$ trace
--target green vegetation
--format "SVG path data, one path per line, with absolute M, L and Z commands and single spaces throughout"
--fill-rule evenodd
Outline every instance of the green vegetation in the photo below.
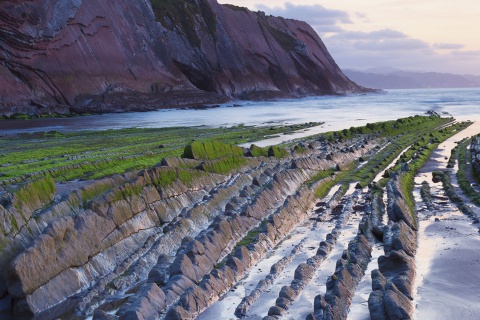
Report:
M 207 172 L 213 173 L 224 174 L 230 173 L 235 170 L 247 164 L 247 159 L 243 157 L 228 155 L 213 161 L 207 162 L 203 165 L 203 169 Z
M 372 136 L 390 138 L 389 143 L 381 150 L 369 158 L 367 163 L 357 168 L 352 164 L 338 175 L 335 180 L 322 183 L 316 190 L 316 196 L 320 198 L 324 197 L 334 185 L 339 183 L 343 185 L 358 182 L 360 186 L 364 187 L 371 183 L 377 174 L 386 169 L 393 160 L 399 156 L 399 160 L 395 166 L 387 171 L 384 178 L 378 183 L 379 188 L 385 186 L 391 173 L 399 171 L 404 163 L 408 163 L 409 169 L 402 172 L 400 178 L 407 205 L 414 211 L 414 199 L 412 194 L 414 177 L 418 171 L 430 157 L 434 149 L 443 141 L 472 123 L 460 123 L 440 129 L 452 120 L 433 116 L 427 117 L 416 116 L 403 119 L 367 125 L 363 127 L 351 128 L 340 131 L 323 134 L 322 138 L 329 141 L 351 139 L 360 135 L 368 134 Z
M 273 37 L 276 41 L 283 49 L 287 51 L 291 51 L 294 50 L 297 45 L 297 39 L 291 35 L 286 33 L 271 26 L 267 24 L 263 24 L 263 25 Z
M 104 181 L 99 181 L 90 185 L 87 186 L 82 189 L 81 194 L 82 199 L 84 208 L 88 203 L 88 202 L 98 197 L 114 187 L 115 186 L 115 182 L 110 180 L 102 180 Z
M 211 35 L 214 40 L 216 40 L 216 16 L 209 4 L 207 0 L 199 0 L 199 6 L 193 1 L 163 0 L 150 0 L 154 14 L 159 22 L 165 27 L 171 30 L 181 30 L 185 35 L 191 44 L 192 44 L 196 47 L 200 47 L 201 41 L 196 32 L 197 28 L 196 25 L 203 27 L 206 32 Z M 204 19 L 197 19 L 198 16 Z
M 241 240 L 236 244 L 236 248 L 243 246 L 246 246 L 252 243 L 256 240 L 258 235 L 263 231 L 267 223 L 267 220 L 264 220 L 259 227 L 253 229 Z M 235 252 L 235 250 L 232 251 Z
M 268 151 L 265 149 L 257 146 L 253 144 L 250 148 L 250 152 L 253 157 L 268 157 Z
M 334 179 L 322 181 L 315 189 L 315 195 L 319 200 L 325 197 L 335 185 L 340 183 L 344 194 L 348 189 L 349 185 L 345 181 L 345 177 L 352 171 L 356 164 L 352 162 L 346 165 L 345 166 L 344 170 L 335 176 Z
M 198 171 L 199 170 L 183 169 L 165 168 L 161 168 L 157 177 L 153 182 L 154 186 L 163 188 L 168 187 L 174 184 L 175 182 L 180 181 L 186 185 L 186 186 L 191 187 L 194 179 L 202 176 L 202 172 Z
M 458 124 L 439 130 L 435 128 L 444 125 L 451 119 L 428 117 L 420 117 L 416 116 L 391 122 L 386 122 L 392 127 L 383 126 L 385 123 L 373 124 L 358 128 L 352 128 L 347 132 L 355 132 L 378 129 L 386 130 L 387 137 L 393 133 L 396 135 L 390 139 L 390 143 L 379 152 L 369 158 L 367 163 L 360 168 L 352 171 L 345 178 L 346 182 L 351 182 L 358 181 L 363 188 L 371 183 L 377 174 L 386 169 L 393 160 L 399 156 L 400 158 L 396 165 L 385 173 L 385 177 L 389 176 L 391 172 L 399 171 L 402 163 L 408 163 L 414 166 L 413 171 L 418 170 L 418 163 L 422 165 L 431 155 L 440 142 L 445 140 L 469 124 Z
M 11 225 L 13 229 L 13 230 L 18 231 L 19 231 L 19 227 L 17 222 L 14 216 L 12 216 L 11 221 Z
M 327 170 L 320 171 L 305 183 L 309 186 L 311 186 L 316 182 L 325 179 L 325 178 L 333 176 L 335 174 L 335 170 L 332 168 L 331 168 Z
M 290 155 L 288 151 L 281 147 L 277 146 L 271 146 L 268 150 L 268 156 L 277 157 L 275 158 L 280 159 L 282 158 L 287 157 Z
M 242 157 L 245 154 L 242 148 L 234 145 L 230 145 L 219 141 L 208 141 L 202 142 L 194 141 L 186 146 L 184 152 L 183 156 L 184 158 L 204 160 L 213 160 L 229 155 L 233 155 Z
M 250 127 L 241 125 L 229 128 L 203 128 L 205 127 L 146 129 L 130 129 L 82 132 L 60 132 L 54 131 L 42 133 L 10 135 L 0 137 L 0 160 L 1 166 L 0 182 L 7 180 L 7 185 L 33 179 L 30 175 L 50 176 L 57 182 L 79 179 L 97 179 L 116 174 L 153 167 L 163 158 L 180 156 L 184 148 L 193 138 L 204 141 L 220 141 L 227 144 L 235 144 L 246 143 L 263 139 L 267 135 L 284 133 L 317 125 L 317 123 L 305 123 L 307 124 L 273 127 Z
M 459 142 L 460 143 L 455 146 L 451 151 L 451 154 L 448 163 L 447 168 L 454 168 L 455 164 L 456 161 L 458 157 L 459 149 L 460 144 L 462 144 L 465 140 L 464 138 L 463 140 Z
M 224 4 L 222 5 L 230 9 L 235 11 L 239 11 L 247 13 L 249 12 L 248 8 L 244 7 L 242 7 L 230 4 Z
M 474 176 L 472 168 L 467 168 L 467 158 L 470 162 L 469 152 L 467 152 L 467 146 L 471 143 L 471 139 L 467 139 L 462 141 L 459 145 L 458 160 L 459 168 L 457 172 L 457 179 L 460 186 L 462 190 L 465 194 L 475 205 L 480 206 L 480 195 L 471 185 L 472 181 L 468 177 L 468 172 L 470 172 L 470 176 Z
M 39 179 L 25 185 L 16 191 L 13 198 L 13 204 L 17 210 L 21 214 L 23 206 L 30 207 L 30 204 L 39 203 L 44 206 L 48 204 L 52 201 L 56 191 L 55 183 L 51 176 L 46 176 L 46 177 Z M 39 208 L 31 208 L 34 209 L 41 209 Z
M 143 190 L 143 186 L 141 185 L 127 183 L 125 186 L 118 188 L 114 189 L 111 194 L 109 198 L 109 200 L 113 202 L 131 198 L 135 196 L 139 196 Z

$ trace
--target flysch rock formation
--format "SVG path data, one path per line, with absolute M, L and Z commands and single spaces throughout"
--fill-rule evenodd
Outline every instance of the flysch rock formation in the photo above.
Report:
M 193 166 L 201 168 L 199 160 L 165 159 L 155 168 L 106 178 L 74 191 L 60 199 L 56 199 L 54 186 L 49 194 L 30 202 L 13 198 L 9 203 L 2 202 L 1 211 L 0 294 L 2 301 L 10 301 L 14 308 L 0 309 L 2 317 L 10 309 L 10 319 L 83 319 L 91 316 L 95 319 L 192 319 L 213 304 L 261 260 L 300 223 L 308 220 L 315 203 L 313 187 L 305 184 L 317 171 L 338 167 L 356 160 L 378 149 L 379 140 L 367 142 L 363 139 L 347 142 L 348 148 L 342 143 L 314 142 L 304 151 L 282 159 L 271 157 L 247 158 L 246 164 L 234 173 L 226 175 L 206 173 L 200 169 L 184 169 Z M 309 260 L 296 270 L 297 280 L 307 282 L 316 263 Z M 187 173 L 192 177 L 187 183 L 180 180 L 180 172 Z M 253 232 L 257 235 L 246 243 L 240 244 L 242 239 Z M 172 184 L 161 184 L 165 176 L 172 178 Z
M 153 110 L 166 107 L 193 106 L 223 103 L 232 99 L 261 99 L 355 92 L 367 90 L 349 80 L 341 71 L 314 30 L 305 22 L 269 16 L 261 12 L 252 12 L 244 8 L 218 4 L 216 0 L 165 1 L 159 0 L 125 1 L 114 0 L 16 1 L 10 0 L 0 2 L 0 116 L 9 116 L 20 113 L 33 115 L 38 114 L 99 112 L 117 112 L 137 110 Z

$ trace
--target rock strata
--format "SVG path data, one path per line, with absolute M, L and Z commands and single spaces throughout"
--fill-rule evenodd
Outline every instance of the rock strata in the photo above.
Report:
M 9 201 L 3 200 L 0 210 L 2 220 L 1 233 L 2 283 L 7 285 L 0 287 L 2 296 L 12 300 L 14 319 L 49 319 L 75 317 L 80 318 L 149 319 L 153 317 L 181 318 L 198 315 L 229 290 L 259 261 L 300 223 L 310 218 L 313 213 L 314 194 L 307 181 L 320 170 L 333 168 L 337 163 L 325 159 L 315 162 L 316 170 L 292 166 L 292 162 L 309 163 L 297 155 L 280 159 L 272 157 L 246 158 L 243 166 L 228 175 L 208 173 L 199 169 L 197 160 L 165 159 L 155 168 L 115 176 L 97 181 L 65 195 L 56 201 L 54 184 L 49 193 L 44 193 L 41 199 L 33 197 L 35 188 L 27 189 L 33 201 L 20 201 L 22 193 L 13 194 Z M 320 259 L 309 259 L 298 268 L 291 289 L 282 293 L 272 314 L 286 310 L 299 288 L 310 280 Z M 340 166 L 349 163 L 376 146 L 371 142 L 365 150 L 335 156 Z M 310 158 L 322 153 L 325 148 L 333 154 L 336 146 L 319 143 L 317 147 L 309 150 L 302 157 Z M 331 233 L 318 249 L 318 256 L 331 249 L 337 235 Z M 288 258 L 272 267 L 272 278 L 282 270 Z M 352 206 L 343 204 L 333 211 L 339 215 L 340 223 L 346 223 L 339 214 Z M 338 194 L 324 206 L 337 208 Z M 266 288 L 269 284 L 267 280 L 258 288 Z M 298 254 L 301 244 L 292 254 Z M 19 220 L 12 224 L 12 217 Z
M 231 99 L 259 99 L 365 91 L 348 79 L 339 68 L 314 30 L 305 22 L 269 16 L 262 12 L 252 12 L 244 8 L 218 4 L 216 0 L 127 2 L 114 0 L 100 2 L 91 0 L 70 0 L 61 2 L 49 0 L 41 3 L 10 1 L 0 3 L 0 116 L 9 116 L 20 113 L 29 114 L 50 114 L 76 112 L 119 112 L 139 110 L 153 110 L 164 107 L 201 106 L 225 102 Z
M 413 308 L 413 288 L 416 272 L 414 256 L 416 252 L 417 244 L 417 222 L 416 213 L 406 204 L 405 196 L 399 187 L 399 182 L 401 175 L 405 173 L 401 171 L 391 177 L 387 184 L 389 225 L 384 230 L 383 238 L 385 255 L 379 257 L 378 262 L 379 269 L 372 271 L 372 290 L 368 302 L 371 320 L 404 319 L 412 319 Z

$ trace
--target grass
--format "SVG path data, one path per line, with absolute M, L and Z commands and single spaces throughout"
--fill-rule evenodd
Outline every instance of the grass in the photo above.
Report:
M 312 186 L 315 182 L 322 180 L 335 174 L 335 169 L 331 168 L 327 170 L 320 171 L 307 181 L 306 183 L 308 186 Z
M 354 127 L 340 131 L 323 134 L 320 138 L 328 141 L 352 139 L 367 134 L 386 138 L 390 137 L 390 143 L 380 151 L 371 156 L 366 164 L 359 168 L 353 162 L 346 168 L 333 180 L 320 184 L 315 191 L 316 197 L 321 198 L 325 197 L 334 185 L 339 183 L 343 185 L 358 182 L 363 188 L 373 181 L 377 174 L 386 169 L 394 159 L 398 157 L 408 146 L 412 147 L 404 153 L 396 166 L 389 170 L 389 173 L 400 170 L 402 162 L 409 162 L 412 170 L 402 175 L 402 186 L 408 206 L 414 209 L 414 201 L 412 193 L 413 187 L 413 178 L 418 170 L 429 158 L 434 149 L 443 141 L 469 124 L 458 124 L 440 130 L 435 129 L 448 123 L 452 119 L 416 116 L 397 120 L 371 124 L 361 127 Z M 388 179 L 382 179 L 378 185 L 385 186 Z
M 268 150 L 268 156 L 276 157 L 278 159 L 284 158 L 289 156 L 290 155 L 288 151 L 281 147 L 277 146 L 270 146 Z
M 115 186 L 115 182 L 107 180 L 105 181 L 100 181 L 93 184 L 91 184 L 83 188 L 81 192 L 82 202 L 83 200 L 83 206 L 86 207 L 89 201 L 90 201 L 98 197 L 114 187 Z
M 267 150 L 264 148 L 262 148 L 253 144 L 250 148 L 250 152 L 253 157 L 268 157 L 268 150 Z
M 225 174 L 230 173 L 235 170 L 247 164 L 247 158 L 230 155 L 224 157 L 210 162 L 208 162 L 203 165 L 203 169 L 207 172 L 212 173 Z
M 118 188 L 113 190 L 109 198 L 109 200 L 113 202 L 131 198 L 140 195 L 143 189 L 143 186 L 141 185 L 127 183 L 125 186 Z
M 467 159 L 471 161 L 467 156 L 467 147 L 471 142 L 471 138 L 463 141 L 459 144 L 458 159 L 458 165 L 459 167 L 457 173 L 457 179 L 460 186 L 462 190 L 465 194 L 475 205 L 480 206 L 480 194 L 471 186 L 471 182 L 467 177 Z M 473 175 L 473 168 L 469 168 L 471 169 Z
M 235 144 L 246 143 L 263 139 L 268 135 L 281 133 L 317 125 L 317 123 L 305 123 L 307 124 L 273 127 L 250 127 L 242 125 L 228 128 L 206 128 L 202 127 L 147 129 L 129 129 L 82 132 L 54 132 L 0 136 L 0 159 L 1 169 L 0 182 L 4 180 L 4 188 L 8 189 L 10 185 L 15 185 L 19 182 L 34 180 L 30 175 L 50 176 L 57 182 L 79 179 L 97 179 L 116 174 L 153 167 L 160 162 L 162 158 L 182 156 L 183 148 L 193 139 L 207 141 L 220 141 L 227 144 Z
M 325 197 L 335 185 L 339 183 L 342 184 L 342 190 L 343 188 L 345 193 L 348 189 L 348 184 L 343 179 L 352 171 L 355 166 L 355 162 L 351 162 L 351 163 L 344 165 L 343 164 L 344 170 L 336 175 L 334 179 L 322 181 L 314 190 L 316 198 L 321 199 Z M 329 169 L 333 172 L 334 172 L 334 169 Z M 323 179 L 321 174 L 319 177 Z
M 50 176 L 46 176 L 46 177 L 39 179 L 25 185 L 16 191 L 14 194 L 12 202 L 13 206 L 22 214 L 24 206 L 30 207 L 33 204 L 40 204 L 41 206 L 45 206 L 50 203 L 53 199 L 55 195 L 56 191 L 56 187 L 53 178 Z M 34 209 L 40 209 L 41 207 L 37 208 L 31 208 Z
M 244 152 L 242 148 L 237 146 L 224 143 L 220 141 L 207 141 L 203 142 L 195 141 L 186 146 L 184 150 L 183 157 L 185 158 L 201 160 L 214 160 L 228 155 L 243 156 Z
M 186 169 L 164 168 L 160 168 L 158 174 L 153 181 L 153 184 L 158 188 L 165 188 L 170 186 L 179 181 L 183 182 L 187 187 L 191 187 L 194 179 L 198 178 L 205 174 L 200 171 L 196 170 Z

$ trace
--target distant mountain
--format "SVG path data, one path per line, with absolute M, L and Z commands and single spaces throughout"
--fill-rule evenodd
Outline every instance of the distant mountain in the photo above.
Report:
M 470 75 L 458 75 L 446 73 L 430 72 L 404 71 L 392 68 L 383 67 L 366 70 L 368 71 L 348 70 L 343 71 L 353 81 L 362 86 L 381 89 L 402 89 L 425 88 L 465 88 L 480 87 L 480 76 Z

